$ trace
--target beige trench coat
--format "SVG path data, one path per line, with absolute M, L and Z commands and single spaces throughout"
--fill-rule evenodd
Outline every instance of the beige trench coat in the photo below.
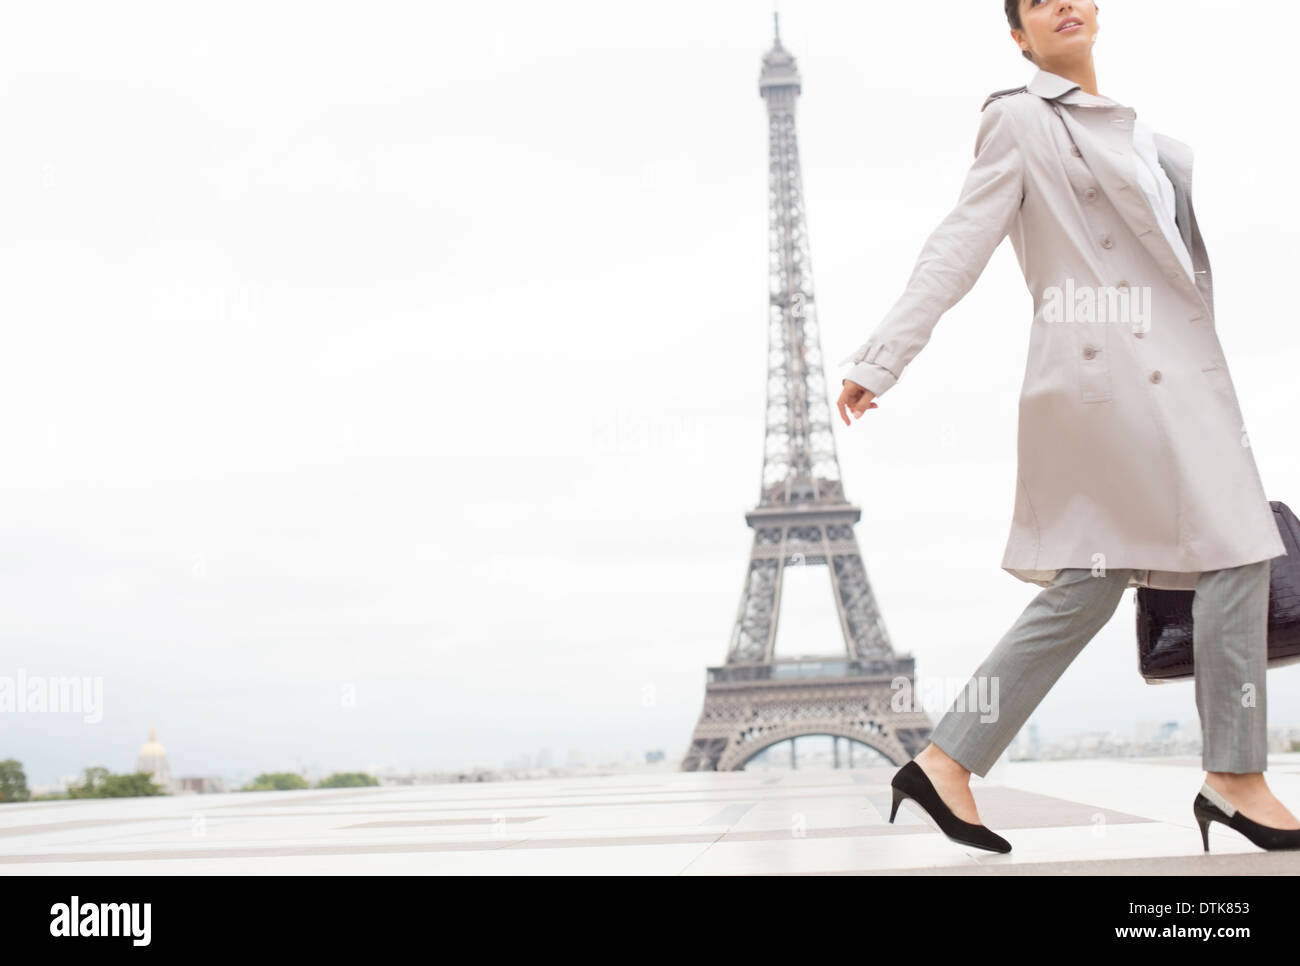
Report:
M 982 108 L 974 161 L 954 208 L 927 240 L 903 294 L 864 344 L 840 363 L 852 366 L 843 376 L 882 397 L 926 344 L 940 317 L 970 290 L 1003 238 L 1009 233 L 1034 304 L 1019 411 L 1017 492 L 1002 568 L 1022 580 L 1047 587 L 1060 568 L 1134 568 L 1129 585 L 1193 590 L 1199 573 L 1273 558 L 1286 553 L 1263 488 L 1215 325 L 1210 265 L 1192 205 L 1192 149 L 1156 132 L 1158 156 L 1176 191 L 1178 228 L 1193 260 L 1194 282 L 1161 230 L 1136 174 L 1137 157 L 1132 145 L 1135 110 L 1086 93 L 1070 80 L 1040 69 L 1026 87 L 994 93 Z

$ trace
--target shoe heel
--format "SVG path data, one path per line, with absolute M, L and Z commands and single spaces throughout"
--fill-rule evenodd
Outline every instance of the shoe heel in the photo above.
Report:
M 1209 846 L 1208 831 L 1211 824 L 1217 821 L 1227 823 L 1226 818 L 1217 807 L 1205 801 L 1204 796 L 1198 796 L 1193 805 L 1193 812 L 1201 833 L 1204 851 L 1209 852 Z
M 1208 830 L 1211 819 L 1204 817 L 1197 811 L 1196 818 L 1200 829 L 1203 842 L 1204 851 L 1209 853 Z
M 893 823 L 900 804 L 904 798 L 909 797 L 900 789 L 894 786 L 893 795 L 892 806 L 888 822 Z

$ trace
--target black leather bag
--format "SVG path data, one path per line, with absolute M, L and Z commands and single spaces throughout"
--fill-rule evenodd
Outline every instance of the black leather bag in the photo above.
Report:
M 1136 594 L 1137 641 L 1139 672 L 1149 685 L 1194 678 L 1192 604 L 1195 592 L 1188 590 L 1167 590 L 1139 587 Z M 1269 501 L 1287 553 L 1272 558 L 1268 618 L 1268 668 L 1300 662 L 1300 523 L 1289 507 L 1278 501 Z

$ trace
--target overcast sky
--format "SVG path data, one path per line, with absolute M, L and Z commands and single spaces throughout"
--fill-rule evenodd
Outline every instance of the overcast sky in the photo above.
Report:
M 0 719 L 0 757 L 17 757 L 37 784 L 99 765 L 125 772 L 154 724 L 178 774 L 495 764 L 540 750 L 683 755 L 702 704 L 706 666 L 724 660 L 747 564 L 764 437 L 767 125 L 756 78 L 773 33 L 770 2 L 317 3 L 5 3 L 0 6 L 0 303 L 6 340 L 0 359 L 0 674 L 101 676 L 103 721 L 67 714 L 9 714 Z M 804 77 L 798 124 L 824 351 L 832 365 L 860 343 L 901 293 L 923 241 L 957 200 L 986 94 L 1030 79 L 994 0 L 868 4 L 784 2 L 780 30 Z M 836 441 L 870 578 L 896 648 L 915 654 L 921 679 L 964 681 L 1038 590 L 999 569 L 1014 504 L 1016 411 L 1033 305 L 1006 240 L 969 296 L 948 314 L 898 387 Z M 1269 498 L 1300 502 L 1295 442 L 1297 321 L 1292 43 L 1286 30 L 1238 30 L 1230 2 L 1110 3 L 1095 50 L 1100 91 L 1196 149 L 1195 204 L 1214 269 L 1218 326 Z M 1043 736 L 1197 717 L 1191 684 L 1150 687 L 1137 676 L 1131 590 L 1109 625 L 1071 667 L 1034 717 Z M 826 572 L 792 576 L 779 650 L 838 650 Z M 1269 724 L 1300 724 L 1300 668 L 1269 674 Z

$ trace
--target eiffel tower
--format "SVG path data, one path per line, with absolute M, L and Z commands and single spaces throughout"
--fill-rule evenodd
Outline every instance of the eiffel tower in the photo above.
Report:
M 764 57 L 758 92 L 766 100 L 769 124 L 770 297 L 768 315 L 768 386 L 764 461 L 759 504 L 744 516 L 754 535 L 746 579 L 725 665 L 708 668 L 705 703 L 680 770 L 737 770 L 758 753 L 781 741 L 807 735 L 834 735 L 835 761 L 839 764 L 839 737 L 849 739 L 850 764 L 854 741 L 864 744 L 900 766 L 926 746 L 932 725 L 914 698 L 914 659 L 895 654 L 872 593 L 853 528 L 861 510 L 845 500 L 834 439 L 816 314 L 796 134 L 795 107 L 802 88 L 795 58 L 782 46 L 774 13 L 774 46 Z M 774 650 L 784 572 L 788 566 L 827 566 L 844 642 L 845 654 L 818 658 L 775 659 Z

